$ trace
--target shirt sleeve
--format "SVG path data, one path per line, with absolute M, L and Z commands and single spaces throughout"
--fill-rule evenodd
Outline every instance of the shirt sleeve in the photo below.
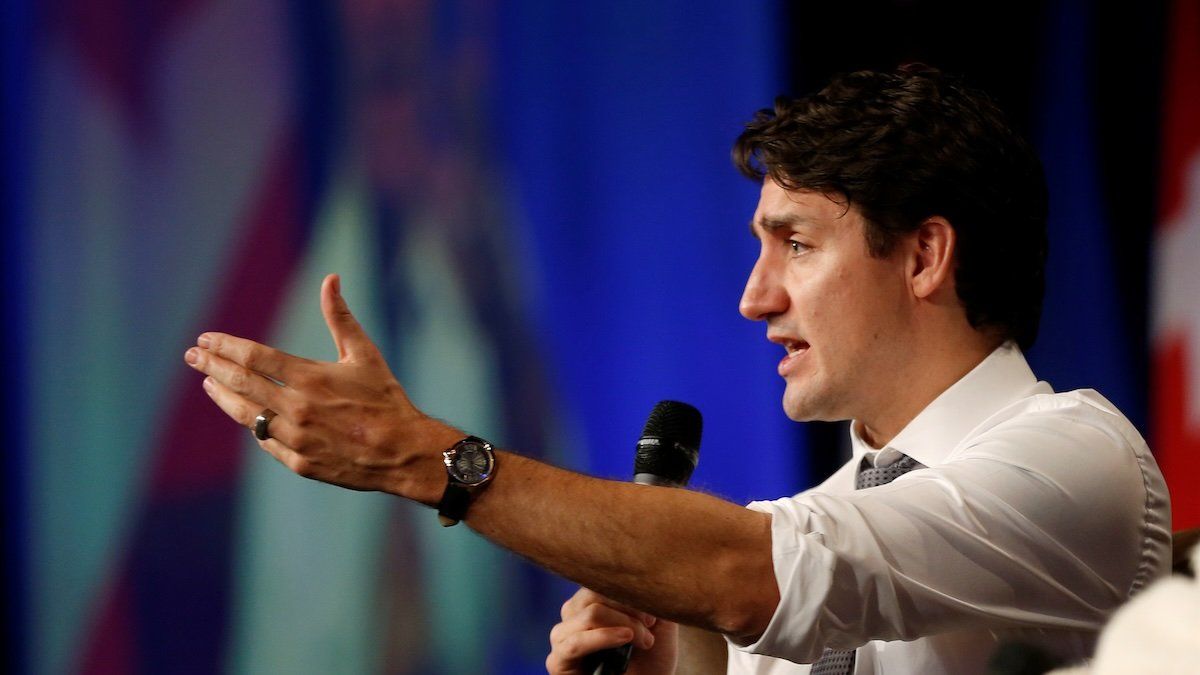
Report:
M 953 629 L 985 626 L 1093 630 L 1140 585 L 1139 577 L 1152 577 L 1162 571 L 1169 531 L 1162 518 L 1165 495 L 1147 484 L 1143 453 L 1120 433 L 1058 411 L 1047 420 L 1030 414 L 991 429 L 939 466 L 910 472 L 888 485 L 840 494 L 817 489 L 788 499 L 751 503 L 750 508 L 772 514 L 772 555 L 781 600 L 764 633 L 751 643 L 733 645 L 742 650 L 808 664 L 818 658 L 825 647 L 853 649 L 871 640 L 908 640 Z

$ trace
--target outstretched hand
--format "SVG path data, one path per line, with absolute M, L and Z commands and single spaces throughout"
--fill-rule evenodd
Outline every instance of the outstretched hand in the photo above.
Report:
M 243 338 L 216 332 L 204 332 L 184 357 L 190 366 L 208 375 L 202 385 L 217 405 L 239 424 L 253 429 L 256 417 L 266 409 L 277 413 L 268 426 L 270 438 L 259 442 L 261 447 L 298 475 L 357 490 L 383 490 L 434 504 L 440 493 L 421 488 L 423 477 L 444 484 L 444 470 L 439 472 L 437 451 L 453 444 L 463 434 L 421 413 L 411 402 L 377 348 L 350 311 L 340 292 L 340 278 L 331 274 L 323 280 L 320 299 L 321 309 L 339 356 L 335 363 L 301 358 Z

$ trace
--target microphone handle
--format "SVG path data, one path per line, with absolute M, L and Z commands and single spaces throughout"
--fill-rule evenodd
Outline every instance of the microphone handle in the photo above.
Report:
M 592 654 L 585 658 L 583 670 L 590 675 L 620 675 L 626 671 L 632 655 L 633 645 L 631 643 L 619 647 L 606 649 Z

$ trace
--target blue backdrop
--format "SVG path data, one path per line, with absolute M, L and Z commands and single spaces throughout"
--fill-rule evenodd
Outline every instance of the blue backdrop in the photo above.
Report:
M 819 445 L 780 412 L 779 350 L 736 307 L 757 249 L 746 228 L 759 188 L 734 172 L 729 146 L 752 113 L 789 88 L 789 59 L 804 48 L 791 36 L 849 28 L 817 18 L 817 4 L 670 2 L 207 0 L 136 2 L 9 0 L 3 27 L 5 558 L 10 672 L 535 672 L 545 654 L 546 634 L 571 588 L 459 528 L 442 532 L 427 509 L 298 480 L 274 463 L 207 403 L 180 357 L 200 329 L 236 330 L 316 359 L 331 355 L 316 307 L 316 279 L 340 270 L 352 305 L 420 405 L 471 430 L 543 459 L 620 480 L 630 475 L 634 441 L 655 401 L 670 398 L 692 402 L 705 413 L 705 435 L 694 485 L 738 502 L 792 493 L 814 482 L 812 455 L 836 451 L 831 435 Z M 1145 328 L 1121 307 L 1122 273 L 1135 252 L 1114 246 L 1099 154 L 1092 4 L 1060 0 L 1027 17 L 1036 27 L 1037 74 L 1027 112 L 1052 188 L 1050 277 L 1042 335 L 1030 361 L 1057 388 L 1096 387 L 1145 426 Z M 854 52 L 897 30 L 871 13 L 835 42 Z

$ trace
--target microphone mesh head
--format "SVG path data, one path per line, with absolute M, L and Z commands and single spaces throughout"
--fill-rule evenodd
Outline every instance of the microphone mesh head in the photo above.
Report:
M 682 486 L 686 484 L 697 463 L 702 429 L 702 415 L 696 408 L 688 404 L 675 401 L 661 401 L 654 407 L 644 428 L 635 457 L 634 474 L 651 474 L 666 482 Z
M 665 400 L 659 402 L 653 409 L 645 425 L 642 436 L 647 437 L 669 438 L 692 450 L 698 450 L 702 431 L 702 416 L 699 410 L 687 403 Z

